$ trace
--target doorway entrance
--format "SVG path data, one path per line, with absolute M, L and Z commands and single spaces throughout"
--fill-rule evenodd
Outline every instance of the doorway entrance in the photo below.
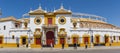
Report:
M 87 43 L 88 45 L 88 37 L 84 37 L 84 44 L 86 44 Z
M 105 36 L 105 43 L 108 43 L 109 41 L 109 37 L 107 36 Z
M 77 37 L 73 37 L 73 44 L 79 43 L 78 42 L 78 38 Z
M 3 38 L 4 37 L 0 37 L 0 44 L 2 44 Z
M 53 31 L 48 31 L 46 34 L 46 43 L 49 47 L 52 43 L 53 46 L 55 42 L 54 39 L 55 41 L 54 32 Z
M 99 44 L 100 40 L 99 41 L 99 36 L 96 36 L 96 43 Z
M 26 37 L 23 37 L 22 40 L 22 45 L 25 45 L 27 41 L 26 42 Z
M 40 38 L 36 38 L 36 45 L 40 45 L 41 43 L 41 38 L 39 37 Z
M 60 44 L 65 44 L 65 38 L 60 38 Z

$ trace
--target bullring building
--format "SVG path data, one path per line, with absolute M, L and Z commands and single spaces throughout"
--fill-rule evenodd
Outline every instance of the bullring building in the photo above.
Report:
M 19 47 L 26 47 L 26 44 L 29 47 L 34 48 L 49 47 L 51 44 L 54 45 L 54 48 L 61 48 L 63 43 L 64 43 L 65 47 L 72 47 L 74 43 L 76 43 L 78 47 L 84 47 L 86 43 L 90 48 L 90 46 L 94 47 L 95 46 L 120 46 L 120 28 L 111 24 L 107 23 L 107 19 L 100 16 L 88 14 L 82 13 L 75 13 L 70 10 L 65 9 L 62 5 L 59 9 L 52 11 L 54 12 L 49 12 L 45 10 L 40 6 L 38 9 L 34 10 L 30 10 L 28 13 L 28 18 L 26 18 L 16 19 L 15 17 L 11 16 L 4 18 L 0 18 L 0 47 L 6 48 L 7 47 L 17 47 L 19 44 Z

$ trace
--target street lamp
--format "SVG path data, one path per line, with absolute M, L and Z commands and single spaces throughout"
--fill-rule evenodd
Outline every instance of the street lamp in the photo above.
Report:
M 92 31 L 90 27 L 89 30 L 91 37 L 91 42 L 90 47 L 94 46 L 93 45 L 93 29 Z

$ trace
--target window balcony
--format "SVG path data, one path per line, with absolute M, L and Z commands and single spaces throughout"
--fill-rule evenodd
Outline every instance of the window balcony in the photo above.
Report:
M 54 24 L 50 24 L 46 25 L 44 23 L 42 27 L 45 28 L 57 28 L 58 27 L 57 24 L 52 25 Z

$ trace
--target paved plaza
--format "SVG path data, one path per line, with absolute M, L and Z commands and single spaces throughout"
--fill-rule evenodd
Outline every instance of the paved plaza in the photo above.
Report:
M 58 48 L 60 49 L 53 48 L 55 49 L 49 48 L 41 48 L 43 49 L 39 48 L 31 48 L 33 49 L 29 48 L 0 48 L 0 53 L 120 53 L 120 47 L 101 47 L 87 48 L 88 49 L 83 48 L 79 48 L 75 49 L 72 47 L 73 48 L 68 48 L 62 49 Z

